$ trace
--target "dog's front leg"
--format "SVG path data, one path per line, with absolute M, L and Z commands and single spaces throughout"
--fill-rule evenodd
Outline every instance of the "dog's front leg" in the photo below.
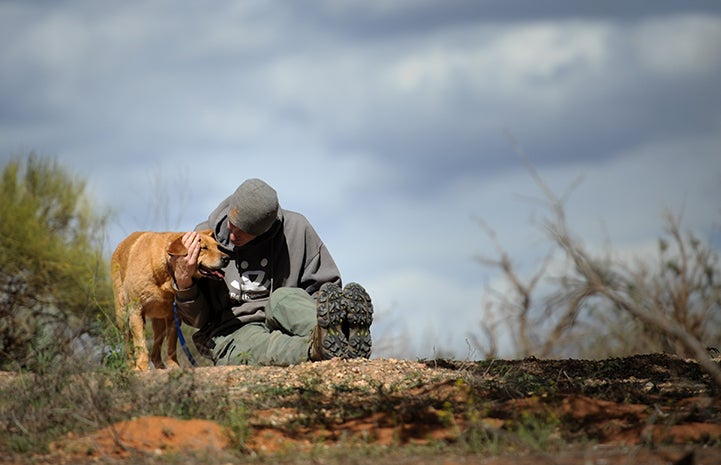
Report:
M 153 343 L 150 358 L 153 364 L 156 369 L 161 369 L 165 368 L 162 358 L 162 345 L 166 335 L 166 326 L 168 326 L 165 319 L 157 318 L 152 318 L 153 338 Z
M 177 330 L 174 319 L 170 318 L 171 319 L 166 320 L 166 329 L 167 351 L 167 364 L 168 368 L 175 368 L 179 367 L 179 364 L 177 356 L 177 347 L 178 337 Z

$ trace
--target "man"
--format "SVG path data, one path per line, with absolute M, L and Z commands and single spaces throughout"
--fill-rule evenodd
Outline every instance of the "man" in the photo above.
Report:
M 260 179 L 247 179 L 209 215 L 208 221 L 197 226 L 195 230 L 212 229 L 221 247 L 232 258 L 225 270 L 224 282 L 205 279 L 193 280 L 200 248 L 197 232 L 187 232 L 182 241 L 189 251 L 186 256 L 172 258 L 179 316 L 188 324 L 199 329 L 192 338 L 200 352 L 218 365 L 252 364 L 257 365 L 288 365 L 310 360 L 316 361 L 334 358 L 370 358 L 372 343 L 370 333 L 373 309 L 370 297 L 360 284 L 350 283 L 341 289 L 341 276 L 332 257 L 307 219 L 300 214 L 280 208 L 276 191 Z

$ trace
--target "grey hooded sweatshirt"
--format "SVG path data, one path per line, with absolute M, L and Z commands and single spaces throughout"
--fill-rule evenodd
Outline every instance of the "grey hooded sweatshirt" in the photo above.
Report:
M 269 230 L 242 247 L 236 247 L 230 241 L 228 224 L 229 198 L 222 202 L 210 215 L 208 221 L 197 225 L 196 230 L 211 229 L 224 251 L 229 254 L 231 261 L 225 269 L 224 281 L 203 278 L 194 283 L 189 289 L 177 290 L 176 298 L 179 314 L 185 323 L 200 329 L 193 337 L 195 344 L 205 356 L 212 347 L 212 338 L 229 334 L 248 322 L 265 322 L 265 307 L 272 292 L 281 287 L 294 287 L 303 289 L 314 298 L 322 283 L 331 282 L 341 285 L 340 273 L 331 255 L 307 219 L 301 214 L 280 208 L 276 219 Z

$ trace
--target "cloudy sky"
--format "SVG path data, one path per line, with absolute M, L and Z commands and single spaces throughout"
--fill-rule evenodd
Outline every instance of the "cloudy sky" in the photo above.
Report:
M 483 220 L 522 270 L 533 270 L 548 247 L 538 226 L 541 193 L 513 147 L 518 143 L 548 185 L 560 196 L 573 187 L 566 208 L 571 228 L 589 247 L 600 250 L 609 243 L 629 257 L 649 252 L 664 227 L 663 210 L 683 211 L 684 227 L 721 247 L 721 3 L 714 0 L 616 1 L 349 0 L 304 2 L 218 1 L 97 2 L 92 0 L 42 1 L 0 1 L 0 162 L 32 152 L 52 157 L 87 181 L 89 194 L 115 214 L 108 237 L 108 250 L 134 229 L 190 230 L 247 177 L 261 177 L 277 188 L 283 207 L 304 213 L 315 226 L 341 268 L 345 280 L 363 283 L 373 296 L 378 320 L 375 330 L 377 356 L 430 357 L 444 350 L 471 357 L 467 336 L 478 331 L 486 288 L 503 288 L 497 272 L 479 265 L 475 256 L 494 256 L 494 246 L 477 222 Z

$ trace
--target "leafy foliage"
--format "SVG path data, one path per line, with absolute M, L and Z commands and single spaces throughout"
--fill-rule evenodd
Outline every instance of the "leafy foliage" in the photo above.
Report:
M 108 214 L 96 212 L 85 192 L 85 183 L 60 167 L 57 162 L 31 153 L 23 160 L 16 159 L 6 163 L 0 179 L 0 203 L 4 207 L 0 211 L 0 368 L 22 368 L 39 369 L 80 334 L 96 330 L 100 312 L 112 302 L 107 263 L 101 254 Z

